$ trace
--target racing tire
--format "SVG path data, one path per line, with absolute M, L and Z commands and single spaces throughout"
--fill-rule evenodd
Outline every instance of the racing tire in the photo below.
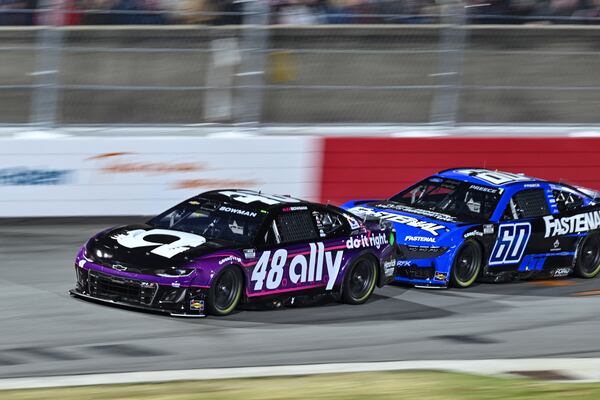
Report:
M 217 316 L 225 316 L 231 314 L 236 308 L 241 300 L 243 288 L 243 274 L 238 268 L 230 267 L 223 270 L 215 279 L 208 292 L 207 301 L 207 310 L 209 314 Z
M 476 242 L 472 240 L 467 240 L 459 250 L 454 260 L 451 271 L 451 283 L 453 287 L 462 288 L 468 288 L 475 282 L 478 277 L 482 267 L 483 259 L 483 251 L 480 245 Z
M 596 277 L 600 272 L 600 234 L 595 233 L 587 236 L 583 241 L 578 252 L 574 269 L 575 275 L 582 278 L 589 279 Z
M 348 304 L 357 305 L 365 303 L 371 296 L 374 291 L 377 282 L 378 268 L 376 262 L 369 257 L 361 257 L 352 264 L 345 275 L 342 290 L 342 302 Z

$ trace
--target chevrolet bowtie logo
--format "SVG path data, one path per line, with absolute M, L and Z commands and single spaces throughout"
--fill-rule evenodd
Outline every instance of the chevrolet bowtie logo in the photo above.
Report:
M 127 269 L 128 268 L 124 266 L 119 264 L 116 264 L 112 266 L 112 270 L 113 269 L 120 271 L 126 271 Z

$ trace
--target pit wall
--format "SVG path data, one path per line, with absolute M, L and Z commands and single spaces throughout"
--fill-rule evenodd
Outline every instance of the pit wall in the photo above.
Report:
M 286 136 L 282 137 L 233 137 L 227 138 L 185 137 L 111 138 L 0 139 L 0 217 L 153 215 L 198 193 L 218 188 L 246 188 L 339 204 L 350 199 L 374 199 L 388 197 L 420 179 L 441 170 L 453 167 L 483 167 L 514 172 L 600 189 L 600 138 L 447 138 L 335 138 Z

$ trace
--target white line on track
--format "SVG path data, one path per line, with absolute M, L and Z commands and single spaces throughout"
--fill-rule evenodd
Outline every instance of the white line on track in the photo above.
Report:
M 465 360 L 421 361 L 409 361 L 323 364 L 233 368 L 180 370 L 79 375 L 32 378 L 0 379 L 0 390 L 26 389 L 115 384 L 128 384 L 166 382 L 192 380 L 232 379 L 342 373 L 418 370 L 428 370 L 458 372 L 482 375 L 504 375 L 514 372 L 551 371 L 563 374 L 573 379 L 568 382 L 600 382 L 600 358 L 548 358 L 542 359 Z

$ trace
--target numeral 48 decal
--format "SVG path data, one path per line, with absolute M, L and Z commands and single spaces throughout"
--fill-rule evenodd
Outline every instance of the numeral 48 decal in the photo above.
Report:
M 489 261 L 489 266 L 497 265 L 517 263 L 521 261 L 524 252 L 531 235 L 531 223 L 516 223 L 514 224 L 508 224 L 500 225 L 497 239 Z
M 328 278 L 326 290 L 332 290 L 342 265 L 343 251 L 324 251 L 324 243 L 309 243 L 310 251 L 308 258 L 303 254 L 296 255 L 290 262 L 288 268 L 285 269 L 289 255 L 287 249 L 279 249 L 274 252 L 266 251 L 262 254 L 252 272 L 251 281 L 254 283 L 253 288 L 254 292 L 275 290 L 279 289 L 284 280 L 295 286 L 301 286 L 302 284 L 318 282 L 322 281 L 326 269 Z

